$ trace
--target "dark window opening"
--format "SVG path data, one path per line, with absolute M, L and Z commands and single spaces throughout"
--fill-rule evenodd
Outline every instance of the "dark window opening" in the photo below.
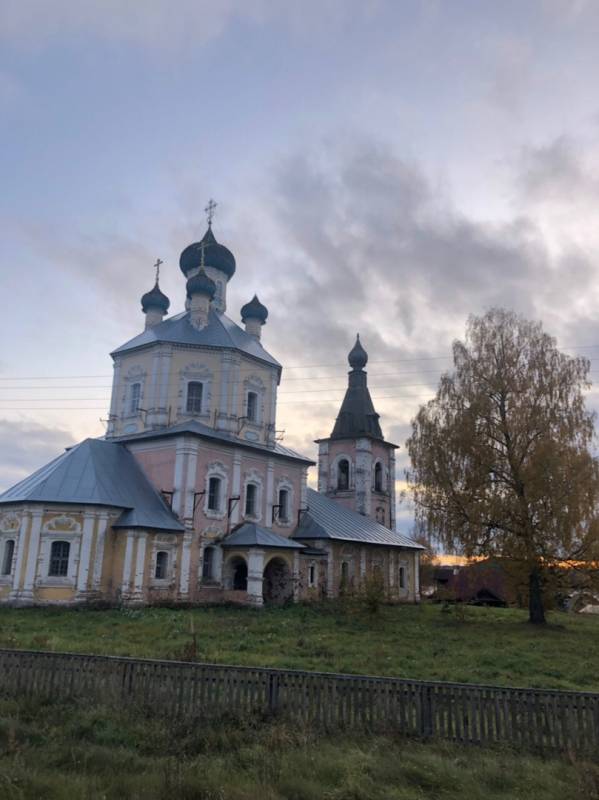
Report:
M 279 506 L 278 513 L 279 520 L 282 522 L 289 522 L 289 493 L 287 489 L 279 489 L 278 502 Z
M 187 395 L 186 412 L 192 414 L 200 414 L 202 411 L 203 389 L 203 383 L 194 381 L 187 384 Z
M 221 479 L 213 476 L 209 478 L 208 499 L 208 509 L 214 511 L 219 511 L 221 506 L 221 501 L 220 497 L 221 493 Z
M 254 392 L 248 392 L 247 397 L 247 404 L 246 415 L 249 421 L 257 421 L 258 403 L 258 395 Z
M 159 551 L 156 555 L 155 578 L 161 580 L 167 579 L 168 559 L 168 553 L 165 551 Z
M 253 517 L 256 516 L 257 497 L 257 486 L 254 484 L 248 484 L 246 488 L 245 515 L 249 517 Z
M 10 575 L 12 570 L 12 564 L 15 546 L 15 541 L 10 539 L 5 542 L 3 558 L 2 565 L 2 575 Z
M 131 385 L 130 396 L 130 403 L 129 408 L 130 414 L 135 414 L 139 411 L 141 395 L 141 383 L 135 383 Z
M 338 462 L 337 486 L 338 490 L 344 491 L 349 489 L 349 463 L 347 459 L 343 459 Z
M 381 462 L 377 462 L 375 466 L 374 475 L 374 487 L 375 491 L 379 492 L 383 492 L 383 472 Z
M 309 573 L 308 582 L 310 587 L 314 587 L 316 582 L 316 569 L 314 564 L 309 565 Z
M 49 572 L 49 576 L 58 577 L 63 577 L 68 575 L 69 558 L 70 550 L 70 543 L 63 541 L 56 541 L 52 543 L 51 548 Z
M 213 577 L 214 553 L 214 548 L 210 546 L 204 548 L 203 556 L 202 571 L 202 575 L 203 579 L 207 580 L 211 580 Z
M 401 589 L 405 589 L 406 585 L 406 568 L 402 566 L 402 567 L 399 568 L 399 588 Z

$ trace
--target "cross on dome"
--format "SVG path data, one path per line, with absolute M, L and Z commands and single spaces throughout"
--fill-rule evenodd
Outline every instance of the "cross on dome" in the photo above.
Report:
M 154 265 L 153 265 L 156 271 L 156 284 L 158 284 L 159 283 L 160 267 L 164 262 L 159 258 L 158 258 Z
M 215 210 L 218 204 L 211 198 L 208 203 L 204 210 L 206 214 L 209 228 L 211 226 L 213 217 L 214 217 Z

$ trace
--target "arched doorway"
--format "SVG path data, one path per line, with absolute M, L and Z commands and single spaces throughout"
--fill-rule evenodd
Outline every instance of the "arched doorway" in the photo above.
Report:
M 227 588 L 237 591 L 247 591 L 248 570 L 246 561 L 240 555 L 232 558 L 227 562 L 226 569 L 226 574 L 227 578 L 226 583 Z
M 265 604 L 283 604 L 292 599 L 293 591 L 291 572 L 286 561 L 279 557 L 274 557 L 269 561 L 264 570 L 263 577 L 263 598 Z

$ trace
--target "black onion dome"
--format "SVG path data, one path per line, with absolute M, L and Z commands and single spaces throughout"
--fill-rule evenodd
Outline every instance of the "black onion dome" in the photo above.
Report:
M 170 305 L 170 300 L 163 292 L 162 294 L 157 281 L 152 290 L 142 296 L 141 301 L 142 310 L 145 314 L 150 309 L 155 309 L 159 310 L 164 314 L 166 314 Z
M 348 355 L 348 361 L 353 370 L 361 370 L 366 366 L 368 359 L 368 355 L 362 346 L 358 334 L 357 336 L 356 343 Z
M 263 324 L 265 323 L 268 316 L 268 309 L 261 303 L 255 294 L 251 301 L 244 305 L 241 309 L 242 322 L 246 322 L 247 319 L 257 319 Z
M 206 273 L 204 269 L 201 269 L 200 272 L 189 279 L 186 284 L 187 296 L 190 297 L 195 294 L 203 294 L 209 296 L 211 300 L 216 292 L 216 284 Z
M 209 226 L 202 240 L 191 244 L 182 251 L 180 258 L 180 268 L 186 276 L 189 272 L 202 266 L 211 267 L 223 271 L 230 279 L 236 271 L 236 264 L 234 256 L 229 249 L 217 242 L 210 226 Z M 202 262 L 202 248 L 204 252 Z

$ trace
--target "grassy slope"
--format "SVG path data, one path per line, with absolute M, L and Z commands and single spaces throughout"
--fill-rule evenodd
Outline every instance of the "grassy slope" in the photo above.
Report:
M 197 721 L 166 726 L 154 717 L 97 708 L 77 708 L 69 705 L 41 706 L 22 701 L 0 699 L 0 796 L 5 800 L 96 800 L 256 800 L 485 800 L 591 800 L 599 797 L 599 768 L 589 764 L 574 764 L 536 758 L 507 751 L 458 748 L 438 743 L 423 744 L 382 737 L 316 739 L 308 732 L 266 722 L 254 728 L 231 721 L 209 728 Z
M 360 607 L 329 605 L 257 610 L 219 607 L 188 610 L 155 609 L 110 611 L 39 609 L 0 609 L 0 646 L 178 659 L 189 640 L 191 620 L 198 635 L 198 659 L 215 662 L 315 670 L 391 675 L 414 678 L 599 691 L 599 619 L 552 613 L 547 628 L 537 629 L 528 625 L 524 611 L 467 608 L 465 622 L 457 619 L 454 611 L 444 612 L 436 605 L 385 607 L 375 616 Z

